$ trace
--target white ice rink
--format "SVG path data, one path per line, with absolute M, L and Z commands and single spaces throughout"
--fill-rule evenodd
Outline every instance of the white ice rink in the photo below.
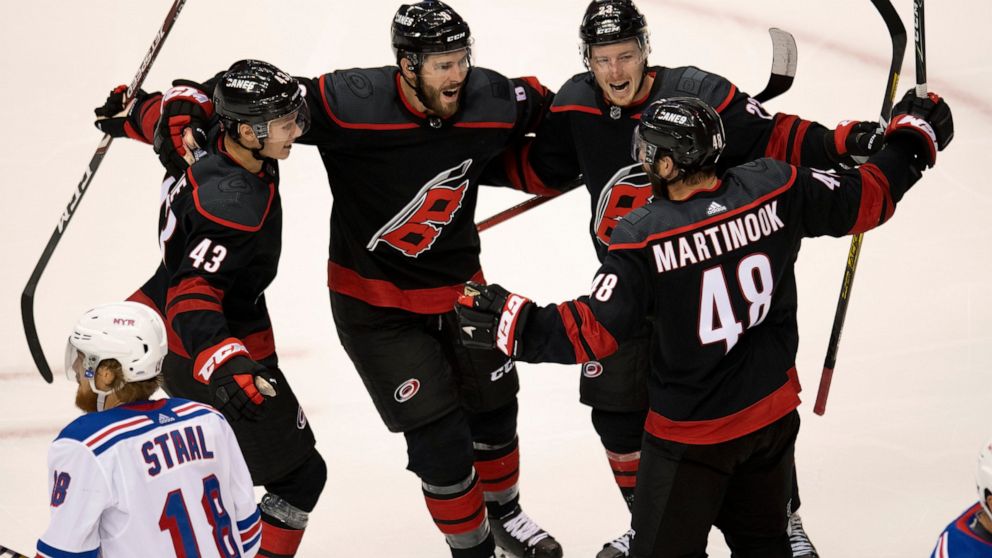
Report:
M 988 0 L 930 0 L 927 20 L 930 85 L 951 103 L 957 125 L 955 142 L 903 201 L 891 223 L 866 238 L 826 416 L 811 413 L 848 245 L 847 239 L 806 241 L 798 263 L 801 335 L 798 366 L 805 389 L 797 457 L 805 526 L 825 558 L 926 556 L 944 525 L 976 500 L 972 476 L 978 447 L 992 434 L 992 303 L 990 258 L 992 195 L 985 172 L 992 147 L 992 71 Z M 0 85 L 2 194 L 0 312 L 0 543 L 31 554 L 48 518 L 45 451 L 58 430 L 74 417 L 73 386 L 57 374 L 55 385 L 45 384 L 36 372 L 22 335 L 19 295 L 99 140 L 91 113 L 116 83 L 129 82 L 167 10 L 169 0 L 32 1 L 11 3 L 0 20 Z M 330 195 L 316 150 L 300 146 L 282 167 L 285 226 L 281 273 L 268 293 L 282 364 L 306 410 L 329 468 L 329 480 L 301 549 L 301 556 L 442 557 L 448 553 L 425 508 L 417 479 L 406 470 L 404 439 L 386 431 L 334 333 L 327 300 L 325 269 Z M 639 0 L 653 30 L 651 62 L 672 67 L 691 63 L 727 77 L 752 94 L 765 86 L 771 57 L 766 28 L 780 26 L 796 35 L 800 70 L 792 91 L 767 105 L 769 110 L 797 113 L 832 127 L 843 118 L 877 119 L 888 65 L 889 42 L 883 23 L 868 0 Z M 298 75 L 317 75 L 336 68 L 390 64 L 389 21 L 399 2 L 189 0 L 146 83 L 146 90 L 163 89 L 173 77 L 205 78 L 238 58 L 262 58 Z M 128 296 L 152 271 L 158 259 L 156 221 L 160 168 L 150 146 L 115 141 L 38 288 L 36 314 L 48 360 L 58 369 L 70 323 L 86 308 Z M 593 556 L 604 542 L 625 530 L 628 518 L 585 408 L 578 403 L 576 367 L 521 365 L 520 421 L 522 504 L 563 544 L 567 557 Z M 483 264 L 488 278 L 546 303 L 583 294 L 597 265 L 587 234 L 588 198 L 584 191 L 567 195 L 483 234 Z M 512 76 L 534 74 L 553 89 L 582 68 L 575 37 L 586 0 L 451 0 L 474 29 L 476 63 Z M 479 218 L 522 200 L 519 193 L 486 188 L 480 197 Z M 914 80 L 911 38 L 900 95 Z M 894 0 L 911 30 L 911 0 Z M 711 555 L 728 556 L 720 535 L 713 533 Z

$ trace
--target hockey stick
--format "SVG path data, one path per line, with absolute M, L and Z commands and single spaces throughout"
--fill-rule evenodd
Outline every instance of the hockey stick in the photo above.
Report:
M 826 356 L 814 407 L 814 413 L 821 416 L 825 413 L 826 405 L 835 365 L 841 336 L 850 299 L 851 292 L 864 237 L 863 232 L 852 237 L 841 288 L 836 309 Z M 880 117 L 880 124 L 883 129 L 887 126 L 895 96 L 907 42 L 906 30 L 890 0 L 871 0 L 884 20 L 890 36 L 892 45 L 892 57 Z M 918 33 L 917 38 L 917 48 L 922 43 Z M 923 0 L 917 0 L 921 5 Z
M 759 94 L 753 97 L 761 103 L 775 98 L 786 92 L 791 88 L 797 68 L 797 61 L 798 57 L 795 39 L 789 32 L 776 28 L 770 28 L 769 32 L 771 36 L 773 47 L 773 62 L 768 84 Z M 560 195 L 575 189 L 583 184 L 580 180 L 563 188 L 559 194 L 554 196 L 534 196 L 520 203 L 498 213 L 477 223 L 477 230 L 481 232 L 556 198 Z
M 34 361 L 42 377 L 50 384 L 53 380 L 52 372 L 46 360 L 37 332 L 33 306 L 35 293 L 38 283 L 58 244 L 113 140 L 109 134 L 105 134 L 100 142 L 58 223 L 31 275 L 22 293 L 21 302 L 22 318 L 27 342 Z M 123 105 L 127 106 L 145 79 L 165 40 L 172 28 L 186 0 L 174 0 L 164 22 L 155 37 L 125 95 Z
M 17 552 L 0 545 L 0 558 L 27 558 L 26 556 Z
M 752 98 L 763 103 L 781 95 L 790 89 L 793 83 L 797 69 L 798 55 L 795 39 L 789 32 L 776 28 L 770 28 L 769 32 L 773 46 L 773 57 L 772 68 L 767 85 L 763 90 Z

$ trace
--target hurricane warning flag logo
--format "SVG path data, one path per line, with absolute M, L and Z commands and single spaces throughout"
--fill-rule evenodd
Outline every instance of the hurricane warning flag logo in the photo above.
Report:
M 462 203 L 470 181 L 466 176 L 473 159 L 468 159 L 457 166 L 442 172 L 426 183 L 412 200 L 374 235 L 367 245 L 368 251 L 374 251 L 382 242 L 410 257 L 415 258 L 429 249 L 440 234 L 443 226 L 451 222 Z
M 610 242 L 610 238 L 619 220 L 630 212 L 650 202 L 652 197 L 652 191 L 650 181 L 639 162 L 619 169 L 606 184 L 600 194 L 597 206 L 594 224 L 597 240 L 607 247 Z

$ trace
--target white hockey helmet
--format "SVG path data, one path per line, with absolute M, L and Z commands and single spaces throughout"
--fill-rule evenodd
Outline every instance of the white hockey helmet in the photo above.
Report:
M 976 475 L 977 490 L 980 504 L 987 515 L 992 519 L 992 512 L 987 502 L 987 496 L 992 494 L 992 440 L 990 440 L 983 445 L 978 457 L 978 461 Z
M 66 346 L 65 369 L 67 377 L 72 380 L 81 381 L 86 378 L 97 393 L 93 381 L 99 362 L 112 358 L 121 364 L 124 382 L 138 382 L 152 379 L 160 373 L 163 360 L 167 353 L 167 336 L 164 323 L 156 312 L 144 305 L 136 302 L 122 302 L 98 306 L 86 312 L 77 322 Z

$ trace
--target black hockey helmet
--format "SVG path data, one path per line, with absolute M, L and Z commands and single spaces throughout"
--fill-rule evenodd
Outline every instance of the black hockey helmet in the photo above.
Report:
M 403 57 L 408 58 L 413 66 L 410 70 L 417 71 L 423 61 L 423 55 L 434 53 L 441 53 L 470 48 L 473 41 L 468 23 L 447 4 L 438 0 L 429 0 L 411 4 L 402 4 L 394 16 L 391 29 L 392 45 L 398 64 Z
M 658 100 L 652 103 L 642 112 L 639 124 L 635 130 L 632 145 L 632 154 L 635 160 L 652 166 L 662 156 L 671 156 L 683 176 L 714 167 L 725 146 L 725 132 L 719 115 L 714 109 L 700 99 L 687 97 L 679 97 Z
M 258 140 L 270 137 L 269 122 L 297 113 L 296 124 L 304 131 L 308 128 L 310 117 L 306 102 L 304 89 L 295 78 L 266 62 L 248 59 L 233 63 L 214 88 L 213 99 L 215 109 L 229 134 L 237 138 L 237 126 L 241 123 L 250 124 Z
M 639 44 L 646 55 L 650 49 L 648 37 L 648 29 L 646 19 L 631 0 L 592 0 L 588 6 L 580 26 L 579 33 L 583 60 L 588 64 L 591 46 L 615 43 L 634 38 L 638 40 Z

